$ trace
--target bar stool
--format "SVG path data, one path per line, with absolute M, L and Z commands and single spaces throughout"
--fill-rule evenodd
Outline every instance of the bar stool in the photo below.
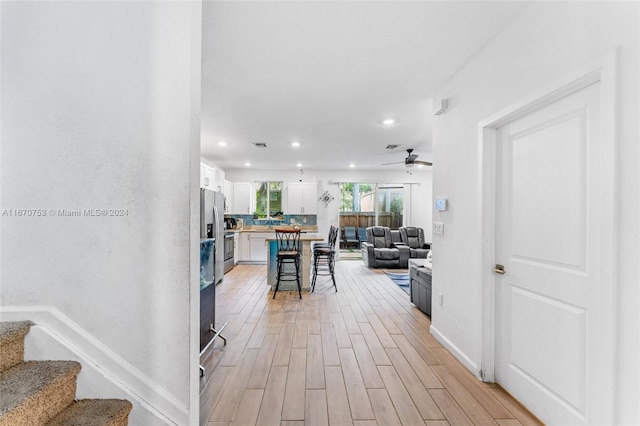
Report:
M 316 242 L 313 244 L 313 248 L 326 247 L 330 247 L 334 245 L 335 243 L 335 239 L 333 240 L 334 242 L 332 243 L 332 237 L 335 231 L 337 238 L 337 230 L 338 230 L 335 226 L 331 225 L 327 239 L 327 241 L 320 241 Z
M 300 230 L 286 229 L 275 229 L 277 248 L 277 282 L 273 297 L 274 300 L 281 281 L 296 281 L 300 299 L 301 299 L 300 263 L 301 248 L 300 250 Z M 293 265 L 295 268 L 295 272 L 291 270 L 287 271 L 286 265 Z
M 317 243 L 314 247 L 313 253 L 314 255 L 314 269 L 311 290 L 314 291 L 317 278 L 318 275 L 330 276 L 337 293 L 337 287 L 334 274 L 335 262 L 335 243 L 337 239 L 338 228 L 331 226 L 329 236 L 327 243 Z

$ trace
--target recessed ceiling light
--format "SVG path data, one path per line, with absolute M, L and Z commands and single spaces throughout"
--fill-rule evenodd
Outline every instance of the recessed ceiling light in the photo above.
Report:
M 219 141 L 218 144 L 220 146 L 227 146 L 227 143 L 224 141 Z
M 297 167 L 301 167 L 304 165 L 301 163 L 297 163 L 296 165 Z
M 300 146 L 300 142 L 292 142 L 291 145 L 293 147 L 298 147 Z
M 355 164 L 351 163 L 353 164 L 349 164 L 350 169 L 351 168 L 354 168 L 355 166 Z
M 250 162 L 245 162 L 244 165 L 248 167 L 252 165 L 251 164 Z
M 397 119 L 390 117 L 382 120 L 381 119 L 381 124 L 383 124 L 385 126 L 391 126 L 397 123 Z

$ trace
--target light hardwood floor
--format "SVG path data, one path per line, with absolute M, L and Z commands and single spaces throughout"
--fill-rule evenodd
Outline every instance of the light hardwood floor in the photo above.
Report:
M 380 271 L 369 270 L 361 261 L 345 260 L 336 263 L 337 294 L 327 277 L 319 277 L 315 293 L 304 293 L 301 301 L 296 292 L 278 292 L 275 301 L 266 282 L 266 265 L 237 265 L 217 287 L 216 324 L 229 323 L 223 334 L 229 341 L 225 347 L 219 338 L 201 361 L 207 372 L 201 380 L 200 424 L 209 426 L 236 425 L 348 425 L 359 426 L 477 424 L 489 424 L 507 426 L 540 424 L 538 420 L 496 384 L 481 383 L 430 335 L 430 319 L 411 304 L 407 295 Z

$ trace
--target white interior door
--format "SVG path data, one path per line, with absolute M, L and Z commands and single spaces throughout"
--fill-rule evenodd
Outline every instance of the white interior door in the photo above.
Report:
M 595 83 L 498 128 L 496 150 L 496 262 L 504 266 L 504 274 L 496 273 L 496 329 L 495 370 L 496 380 L 547 424 L 589 424 L 596 417 L 600 399 L 609 397 L 611 390 L 600 387 L 603 383 L 598 373 L 600 352 L 612 349 L 600 346 L 598 337 L 601 333 L 599 297 L 612 284 L 601 282 L 601 230 L 602 209 L 611 208 L 600 203 L 603 188 L 599 163 L 602 147 L 599 131 L 599 83 Z

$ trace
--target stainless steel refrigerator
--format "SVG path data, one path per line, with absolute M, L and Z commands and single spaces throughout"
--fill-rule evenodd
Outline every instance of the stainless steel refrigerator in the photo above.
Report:
M 223 279 L 224 271 L 224 214 L 225 198 L 222 193 L 201 189 L 200 198 L 201 203 L 200 222 L 200 235 L 201 239 L 210 238 L 215 238 L 214 273 L 214 283 L 218 283 Z

